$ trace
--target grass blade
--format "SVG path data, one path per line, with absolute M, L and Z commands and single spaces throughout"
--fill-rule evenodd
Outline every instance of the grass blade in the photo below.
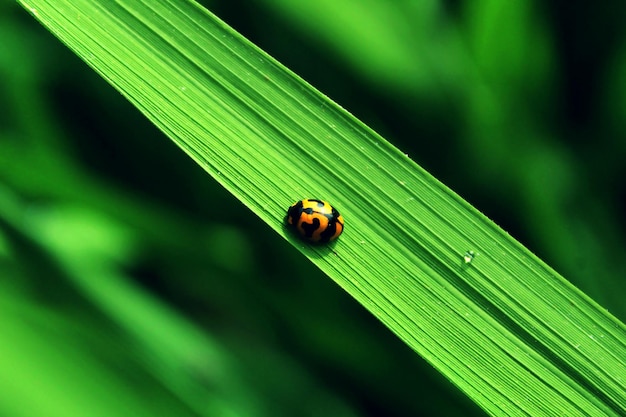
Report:
M 301 252 L 387 325 L 390 329 L 492 415 L 561 415 L 574 416 L 618 415 L 625 410 L 626 328 L 618 321 L 394 147 L 192 1 L 67 1 L 25 0 L 21 3 L 45 26 L 124 95 L 203 168 L 278 233 L 291 241 Z M 293 201 L 306 197 L 324 198 L 336 206 L 346 219 L 346 231 L 334 247 L 308 247 L 287 234 L 282 225 L 285 210 Z M 472 258 L 464 258 L 469 249 L 476 255 Z

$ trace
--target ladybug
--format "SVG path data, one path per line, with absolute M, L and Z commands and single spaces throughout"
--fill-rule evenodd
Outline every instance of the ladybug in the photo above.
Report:
M 344 222 L 343 218 L 338 211 L 327 202 L 316 199 L 304 199 L 295 203 L 288 209 L 286 219 L 287 227 L 295 232 L 303 239 L 311 243 L 326 243 L 335 240 L 343 232 L 344 226 Z

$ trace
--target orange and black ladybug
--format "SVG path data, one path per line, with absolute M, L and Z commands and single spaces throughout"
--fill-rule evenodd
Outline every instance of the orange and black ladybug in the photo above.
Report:
M 327 202 L 316 199 L 304 199 L 295 203 L 288 209 L 286 219 L 287 227 L 291 229 L 303 239 L 311 243 L 321 244 L 335 240 L 343 232 L 344 226 L 344 222 L 343 218 L 338 211 Z

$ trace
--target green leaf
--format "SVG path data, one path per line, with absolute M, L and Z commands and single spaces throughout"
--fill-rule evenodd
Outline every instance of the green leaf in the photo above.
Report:
M 617 416 L 626 409 L 626 327 L 469 205 L 374 132 L 195 3 L 183 0 L 71 0 L 22 0 L 24 7 L 99 74 L 105 78 L 216 180 L 390 328 L 397 335 L 491 415 Z M 284 231 L 283 220 L 286 208 L 296 200 L 311 197 L 330 201 L 345 217 L 346 231 L 331 247 L 309 247 Z

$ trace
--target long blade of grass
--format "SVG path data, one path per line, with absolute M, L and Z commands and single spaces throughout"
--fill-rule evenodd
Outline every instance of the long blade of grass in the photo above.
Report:
M 26 9 L 72 50 L 113 85 L 212 176 L 374 314 L 411 347 L 492 415 L 526 415 L 585 416 L 620 415 L 626 408 L 626 327 L 478 212 L 375 133 L 192 1 L 180 0 L 20 0 Z M 284 232 L 282 222 L 287 205 L 305 196 L 327 199 L 344 215 L 347 230 L 334 247 L 307 247 Z

